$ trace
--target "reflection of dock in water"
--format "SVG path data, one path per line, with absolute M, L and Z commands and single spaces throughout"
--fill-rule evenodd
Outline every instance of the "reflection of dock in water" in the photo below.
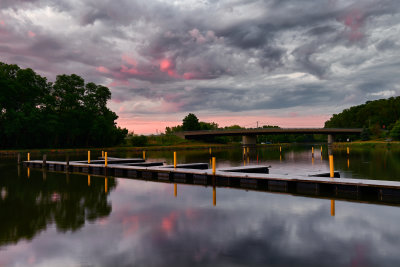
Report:
M 45 168 L 51 171 L 60 171 L 119 177 L 171 183 L 176 184 L 191 184 L 196 185 L 238 188 L 249 190 L 265 191 L 333 199 L 353 200 L 360 202 L 369 202 L 385 204 L 400 204 L 400 182 L 358 179 L 339 178 L 339 173 L 335 172 L 334 178 L 330 178 L 330 173 L 320 173 L 299 171 L 292 173 L 270 173 L 270 166 L 256 165 L 250 165 L 238 167 L 218 168 L 213 172 L 208 163 L 197 163 L 166 165 L 162 162 L 148 162 L 143 159 L 135 158 L 128 159 L 114 158 L 108 158 L 106 162 L 103 157 L 98 160 L 93 160 L 88 163 L 84 161 L 68 161 L 64 162 L 58 161 L 34 160 L 24 161 L 24 165 L 35 168 Z

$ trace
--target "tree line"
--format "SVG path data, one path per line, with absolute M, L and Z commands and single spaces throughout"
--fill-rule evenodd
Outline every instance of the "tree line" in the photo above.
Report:
M 325 128 L 364 128 L 362 139 L 368 139 L 370 134 L 374 137 L 378 138 L 381 137 L 391 137 L 395 139 L 400 139 L 400 96 L 398 97 L 391 97 L 387 99 L 381 99 L 373 101 L 368 101 L 364 104 L 351 107 L 342 111 L 341 113 L 335 114 L 327 121 L 325 123 Z
M 107 101 L 111 99 L 111 92 L 107 87 L 93 83 L 85 83 L 84 79 L 77 75 L 57 75 L 55 82 L 48 82 L 46 78 L 39 75 L 29 68 L 23 69 L 16 65 L 11 65 L 0 62 L 0 148 L 36 148 L 106 146 L 116 145 L 123 141 L 128 131 L 116 126 L 115 120 L 119 117 L 107 107 Z

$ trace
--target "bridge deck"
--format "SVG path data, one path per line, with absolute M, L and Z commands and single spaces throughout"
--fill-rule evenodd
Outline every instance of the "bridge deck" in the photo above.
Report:
M 219 130 L 197 131 L 189 131 L 183 132 L 180 134 L 186 138 L 196 138 L 210 136 L 240 136 L 247 135 L 245 136 L 260 135 L 265 135 L 288 134 L 324 134 L 328 135 L 347 134 L 360 134 L 363 130 L 359 128 L 258 128 L 256 129 L 249 129 L 227 130 Z

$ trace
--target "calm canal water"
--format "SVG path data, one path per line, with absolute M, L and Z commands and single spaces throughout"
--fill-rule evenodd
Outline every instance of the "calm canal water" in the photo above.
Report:
M 48 172 L 16 166 L 16 158 L 4 158 L 0 159 L 0 266 L 400 266 L 400 207 L 334 200 L 335 213 L 331 214 L 331 200 L 265 192 L 217 187 L 216 192 L 217 204 L 213 206 L 213 194 L 212 187 L 179 184 L 175 195 L 173 184 L 118 178 Z M 326 152 L 321 157 L 319 147 L 316 146 L 314 161 L 311 156 L 311 146 L 284 148 L 281 156 L 277 147 L 259 148 L 250 152 L 250 157 L 243 160 L 243 149 L 214 149 L 213 154 L 217 159 L 217 167 L 251 164 L 262 164 L 271 165 L 271 173 L 290 173 L 329 170 Z M 400 181 L 400 153 L 385 149 L 362 151 L 351 151 L 349 158 L 344 150 L 335 150 L 335 169 L 340 171 L 342 177 L 394 180 Z M 209 162 L 210 156 L 208 149 L 177 152 L 179 163 L 200 162 Z M 172 164 L 172 151 L 153 152 L 148 151 L 145 156 L 151 161 L 165 161 Z M 128 157 L 137 157 L 142 154 L 125 152 L 114 153 L 110 152 L 109 156 Z M 65 157 L 49 154 L 48 160 L 61 160 Z M 86 155 L 74 154 L 70 159 L 85 159 Z

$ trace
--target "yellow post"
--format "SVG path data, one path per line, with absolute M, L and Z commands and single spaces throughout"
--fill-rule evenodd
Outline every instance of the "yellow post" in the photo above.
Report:
M 177 184 L 174 184 L 174 197 L 177 197 Z
M 321 156 L 323 152 L 323 150 L 322 145 L 320 149 L 321 151 Z
M 27 160 L 30 161 L 30 153 L 27 153 Z
M 312 157 L 314 157 L 314 147 L 312 147 Z
M 350 162 L 348 157 L 347 162 L 347 166 L 349 169 L 350 165 Z
M 109 179 L 105 178 L 105 193 L 107 193 L 108 189 L 107 184 L 108 186 L 107 182 L 108 184 L 108 180 Z
M 90 151 L 88 151 L 88 164 L 90 164 Z
M 210 146 L 209 151 L 210 156 L 212 154 L 212 150 Z
M 104 157 L 105 161 L 105 167 L 107 167 L 107 162 L 108 164 L 107 159 L 107 152 L 105 152 L 105 159 Z
M 215 175 L 216 171 L 216 158 L 214 157 L 212 157 L 212 174 Z
M 176 168 L 177 164 L 177 156 L 175 151 L 174 153 L 174 168 Z
M 349 155 L 350 151 L 349 152 L 349 147 L 347 147 L 347 155 Z
M 144 149 L 143 154 L 143 160 L 147 159 L 146 158 L 146 153 Z
M 282 147 L 280 145 L 280 152 L 282 152 Z
M 216 188 L 217 187 L 213 186 L 213 206 L 216 206 Z
M 247 153 L 249 153 L 249 147 L 247 147 Z
M 90 186 L 91 182 L 90 180 L 91 176 L 89 174 L 88 177 L 88 186 Z
M 104 158 L 104 151 L 102 151 L 102 158 Z
M 335 216 L 335 200 L 331 200 L 331 216 Z
M 333 155 L 329 155 L 329 159 L 330 173 L 330 177 L 333 178 L 334 176 L 334 166 Z
M 243 151 L 243 156 L 245 157 L 246 152 L 246 148 L 244 146 Z

